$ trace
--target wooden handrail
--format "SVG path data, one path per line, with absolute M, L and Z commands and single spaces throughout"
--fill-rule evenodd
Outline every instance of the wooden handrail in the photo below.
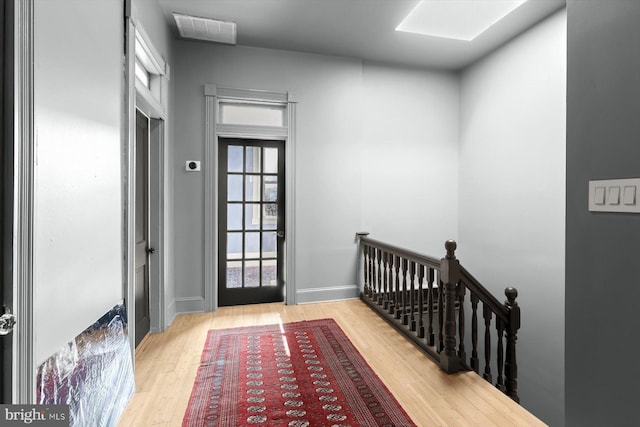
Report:
M 493 313 L 499 316 L 503 321 L 508 322 L 509 318 L 509 314 L 508 311 L 500 301 L 484 287 L 480 283 L 477 279 L 468 272 L 464 267 L 460 265 L 461 281 L 464 283 L 465 287 L 478 296 L 480 301 L 488 305 Z
M 440 268 L 440 260 L 408 249 L 403 248 L 384 242 L 367 237 L 360 237 L 360 242 L 365 245 L 379 249 L 389 253 L 392 253 L 410 261 L 411 261 L 436 268 Z
M 427 353 L 448 373 L 471 369 L 480 374 L 480 366 L 478 338 L 478 304 L 482 302 L 482 315 L 484 330 L 484 370 L 482 376 L 489 382 L 493 381 L 491 350 L 496 347 L 495 364 L 497 368 L 496 387 L 518 402 L 516 350 L 517 332 L 520 327 L 520 307 L 516 301 L 517 293 L 516 288 L 508 288 L 504 291 L 507 298 L 504 305 L 461 265 L 455 254 L 457 243 L 452 240 L 445 242 L 446 256 L 439 259 L 370 238 L 363 232 L 356 235 L 362 269 L 358 279 L 361 283 L 361 298 L 365 302 Z M 468 362 L 466 352 L 466 318 L 471 320 L 471 355 Z M 493 322 L 497 335 L 496 343 L 492 343 L 490 327 Z M 470 306 L 465 305 L 465 296 L 468 289 Z M 465 315 L 465 310 L 471 310 L 471 317 Z

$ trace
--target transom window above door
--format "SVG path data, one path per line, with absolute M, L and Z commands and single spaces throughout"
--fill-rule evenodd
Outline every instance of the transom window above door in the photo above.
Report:
M 219 103 L 219 113 L 218 122 L 222 124 L 280 127 L 286 126 L 286 106 L 273 104 L 247 103 L 225 101 Z

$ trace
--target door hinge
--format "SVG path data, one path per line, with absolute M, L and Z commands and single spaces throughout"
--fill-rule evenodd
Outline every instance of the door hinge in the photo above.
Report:
M 11 312 L 10 308 L 6 306 L 3 306 L 4 310 L 4 314 L 0 315 L 0 336 L 8 335 L 12 332 L 14 327 L 16 323 L 16 318 Z

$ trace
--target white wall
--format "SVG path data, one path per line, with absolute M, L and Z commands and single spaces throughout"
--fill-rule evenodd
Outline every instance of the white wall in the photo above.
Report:
M 463 264 L 496 295 L 503 295 L 505 286 L 517 287 L 522 310 L 522 326 L 517 343 L 521 402 L 545 421 L 555 426 L 564 425 L 564 299 L 565 232 L 566 84 L 566 12 L 564 9 L 464 72 L 461 83 L 460 162 L 460 236 L 458 256 Z
M 407 70 L 366 63 L 364 70 L 364 87 L 363 166 L 363 230 L 370 232 L 371 237 L 440 258 L 445 255 L 444 242 L 448 239 L 456 239 L 458 232 L 458 140 L 459 83 L 456 74 L 421 70 Z
M 121 179 L 122 107 L 123 6 L 120 0 L 35 0 L 35 112 L 36 153 L 35 182 L 34 303 L 35 361 L 38 365 L 99 318 L 123 298 L 122 245 L 122 183 Z

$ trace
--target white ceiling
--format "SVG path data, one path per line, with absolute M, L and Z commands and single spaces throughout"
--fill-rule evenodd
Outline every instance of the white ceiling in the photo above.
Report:
M 178 34 L 171 12 L 238 22 L 238 45 L 297 51 L 359 58 L 371 61 L 440 69 L 461 69 L 482 57 L 554 12 L 565 6 L 567 0 L 530 0 L 471 42 L 438 38 L 396 31 L 396 27 L 415 6 L 419 0 L 158 0 L 177 38 Z

